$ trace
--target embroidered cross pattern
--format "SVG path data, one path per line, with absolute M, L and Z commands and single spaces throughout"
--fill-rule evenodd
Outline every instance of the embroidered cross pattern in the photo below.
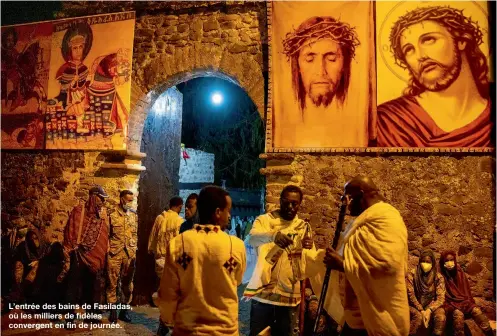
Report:
M 185 271 L 192 259 L 186 252 L 183 252 L 183 253 L 176 261 Z
M 212 229 L 208 227 L 206 227 L 196 226 L 195 228 L 198 233 L 199 231 L 203 230 L 207 233 L 208 233 L 212 231 L 216 233 L 219 231 L 218 227 L 213 227 Z
M 225 262 L 223 266 L 226 268 L 229 273 L 232 273 L 235 268 L 237 267 L 238 263 L 233 257 L 229 257 L 231 258 L 229 260 Z

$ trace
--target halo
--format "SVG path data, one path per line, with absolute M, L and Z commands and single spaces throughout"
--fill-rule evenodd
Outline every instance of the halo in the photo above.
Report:
M 85 42 L 85 46 L 83 51 L 82 60 L 86 58 L 91 48 L 93 40 L 93 33 L 91 27 L 88 23 L 84 22 L 77 22 L 70 26 L 65 33 L 62 42 L 61 49 L 62 55 L 65 61 L 69 61 L 69 57 L 71 52 L 70 50 L 69 43 L 70 39 L 77 35 L 82 35 L 86 38 Z
M 405 14 L 405 13 L 418 7 L 424 7 L 442 5 L 449 6 L 453 8 L 468 10 L 468 6 L 470 3 L 475 11 L 476 11 L 485 18 L 484 25 L 480 25 L 484 34 L 484 41 L 482 45 L 486 45 L 486 50 L 488 50 L 488 12 L 476 1 L 469 1 L 461 2 L 453 1 L 449 3 L 445 1 L 415 1 L 404 0 L 399 2 L 389 10 L 380 26 L 377 36 L 377 40 L 380 57 L 385 65 L 389 70 L 393 74 L 402 81 L 407 83 L 409 77 L 407 69 L 403 69 L 395 64 L 395 60 L 390 50 L 389 34 L 393 24 L 399 17 Z M 487 58 L 489 57 L 488 52 L 482 50 Z M 479 16 L 476 19 L 477 23 L 482 22 L 482 20 L 478 20 Z

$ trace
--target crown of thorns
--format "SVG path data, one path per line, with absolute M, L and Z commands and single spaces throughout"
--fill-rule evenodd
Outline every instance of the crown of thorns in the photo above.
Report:
M 332 39 L 344 47 L 350 50 L 351 59 L 355 57 L 355 48 L 360 45 L 355 29 L 348 24 L 344 23 L 332 18 L 328 19 L 300 29 L 294 29 L 294 33 L 290 32 L 286 34 L 286 38 L 283 40 L 284 54 L 289 58 L 293 56 L 299 52 L 309 39 L 316 40 L 327 38 Z
M 394 56 L 396 64 L 405 68 L 403 59 L 404 57 L 400 45 L 400 39 L 403 32 L 409 26 L 425 21 L 434 21 L 446 27 L 450 32 L 458 37 L 463 37 L 468 40 L 471 40 L 474 44 L 478 46 L 483 43 L 483 33 L 477 22 L 468 17 L 463 14 L 463 10 L 456 9 L 449 6 L 433 6 L 431 7 L 422 7 L 411 11 L 402 16 L 397 20 L 392 28 L 390 35 L 390 49 Z

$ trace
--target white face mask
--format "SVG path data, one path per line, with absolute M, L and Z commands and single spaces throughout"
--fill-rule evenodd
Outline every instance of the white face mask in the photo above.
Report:
M 454 261 L 446 261 L 444 265 L 446 269 L 451 270 L 455 267 L 455 265 Z
M 430 263 L 423 262 L 421 263 L 421 267 L 423 271 L 423 272 L 428 273 L 432 268 L 432 264 Z

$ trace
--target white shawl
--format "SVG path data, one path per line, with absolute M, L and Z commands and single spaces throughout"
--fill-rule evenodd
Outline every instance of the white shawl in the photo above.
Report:
M 365 328 L 370 336 L 404 336 L 409 334 L 409 311 L 405 281 L 405 277 L 407 270 L 407 230 L 400 214 L 393 206 L 383 202 L 379 202 L 370 207 L 346 227 L 341 236 L 341 241 L 336 251 L 344 257 L 345 278 L 350 284 L 356 297 L 360 312 L 360 317 L 353 308 L 349 312 L 346 306 L 344 313 L 345 320 L 351 328 Z M 333 271 L 324 308 L 336 321 L 341 322 L 340 309 L 338 303 L 338 281 Z M 306 257 L 308 275 L 313 276 L 313 270 L 324 257 L 324 251 L 320 250 L 317 254 Z M 321 265 L 321 271 L 310 280 L 314 290 L 321 288 L 325 270 Z

